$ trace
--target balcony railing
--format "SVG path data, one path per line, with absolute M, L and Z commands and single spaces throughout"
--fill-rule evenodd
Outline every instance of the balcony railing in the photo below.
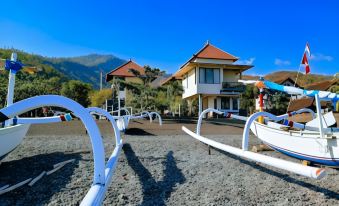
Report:
M 241 83 L 237 82 L 224 82 L 223 81 L 222 86 L 221 92 L 243 92 L 245 90 L 245 86 Z

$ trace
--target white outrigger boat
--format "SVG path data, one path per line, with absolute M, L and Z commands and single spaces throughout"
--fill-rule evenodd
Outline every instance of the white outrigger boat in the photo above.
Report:
M 318 179 L 322 178 L 325 174 L 325 170 L 321 168 L 305 165 L 248 151 L 249 130 L 267 145 L 273 149 L 286 155 L 320 165 L 339 167 L 339 128 L 330 127 L 336 123 L 332 112 L 322 115 L 320 101 L 332 101 L 334 108 L 339 100 L 339 94 L 332 93 L 327 91 L 305 90 L 299 88 L 288 86 L 284 86 L 261 79 L 257 81 L 246 81 L 238 80 L 246 84 L 254 84 L 260 89 L 269 89 L 288 93 L 289 94 L 309 96 L 315 98 L 317 111 L 316 115 L 311 109 L 303 109 L 278 116 L 272 114 L 264 111 L 255 113 L 249 117 L 245 117 L 229 113 L 225 114 L 226 117 L 246 121 L 243 136 L 241 149 L 229 146 L 209 139 L 200 135 L 200 131 L 202 119 L 207 112 L 214 112 L 222 115 L 223 112 L 210 108 L 202 112 L 199 118 L 196 133 L 189 130 L 185 127 L 181 128 L 189 135 L 198 140 L 211 146 L 242 157 L 305 176 Z M 288 117 L 305 112 L 311 113 L 313 117 L 318 116 L 311 121 L 305 124 L 294 122 L 287 120 Z M 262 121 L 256 121 L 262 117 Z
M 17 147 L 23 140 L 27 133 L 30 126 L 29 124 L 19 124 L 13 125 L 13 121 L 9 120 L 2 125 L 4 126 L 0 126 L 0 161 L 9 153 Z M 14 94 L 15 80 L 15 76 L 17 72 L 21 69 L 23 65 L 17 60 L 17 54 L 12 52 L 11 60 L 4 60 L 4 68 L 9 71 L 9 77 L 7 97 L 7 106 L 13 105 Z
M 120 131 L 125 131 L 131 119 L 139 119 L 143 118 L 147 115 L 152 122 L 152 115 L 156 115 L 159 119 L 159 124 L 162 125 L 162 120 L 159 114 L 155 112 L 143 112 L 139 115 L 135 116 L 136 115 L 113 116 L 105 110 L 93 107 L 89 108 L 85 108 L 78 103 L 66 97 L 55 95 L 45 95 L 33 97 L 13 103 L 13 99 L 15 79 L 15 73 L 22 68 L 22 64 L 16 61 L 16 54 L 12 54 L 12 60 L 6 62 L 6 68 L 10 69 L 10 77 L 7 102 L 7 106 L 0 110 L 0 123 L 4 123 L 5 127 L 0 129 L 0 157 L 3 157 L 14 149 L 21 143 L 27 132 L 31 124 L 40 124 L 53 123 L 72 120 L 71 114 L 66 114 L 50 117 L 24 118 L 18 117 L 18 115 L 37 108 L 48 106 L 53 106 L 63 108 L 72 112 L 72 114 L 80 119 L 84 125 L 88 133 L 91 143 L 94 162 L 94 169 L 93 182 L 89 190 L 81 202 L 81 205 L 101 205 L 108 187 L 110 185 L 121 150 L 123 142 L 120 136 Z M 115 142 L 115 148 L 106 162 L 105 153 L 102 137 L 98 128 L 91 114 L 96 114 L 104 116 L 110 121 L 114 130 Z M 9 67 L 7 64 L 12 64 Z M 118 128 L 119 123 L 121 128 Z

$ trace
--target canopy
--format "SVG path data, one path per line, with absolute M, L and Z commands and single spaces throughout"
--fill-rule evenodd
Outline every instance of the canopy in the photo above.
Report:
M 293 95 L 303 95 L 311 97 L 313 97 L 316 95 L 318 95 L 320 99 L 326 101 L 330 101 L 337 102 L 339 99 L 339 94 L 333 93 L 327 91 L 311 90 L 306 90 L 291 86 L 285 86 L 277 84 L 276 83 L 265 80 L 262 81 L 262 82 L 265 88 L 273 90 L 275 90 L 287 93 Z
M 263 88 L 284 92 L 293 95 L 300 95 L 304 96 L 315 97 L 315 95 L 318 95 L 321 100 L 326 101 L 332 101 L 334 106 L 336 105 L 336 104 L 339 100 L 339 94 L 334 93 L 326 91 L 312 90 L 306 90 L 299 88 L 291 86 L 286 86 L 262 79 L 258 80 L 237 80 L 240 82 L 246 84 L 254 84 L 259 88 Z

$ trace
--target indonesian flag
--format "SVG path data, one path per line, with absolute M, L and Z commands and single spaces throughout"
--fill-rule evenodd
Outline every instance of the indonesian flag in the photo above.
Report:
M 305 74 L 311 73 L 310 72 L 310 68 L 307 56 L 311 57 L 309 56 L 311 56 L 309 44 L 307 42 L 305 49 L 302 60 L 301 64 L 305 66 Z
M 310 72 L 310 68 L 306 54 L 306 52 L 304 52 L 304 53 L 301 64 L 305 66 L 305 74 L 311 73 Z

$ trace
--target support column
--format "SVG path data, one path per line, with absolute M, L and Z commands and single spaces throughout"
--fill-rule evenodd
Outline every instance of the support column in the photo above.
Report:
M 317 115 L 319 122 L 318 120 L 319 128 L 320 135 L 323 139 L 324 138 L 323 127 L 322 117 L 321 110 L 321 104 L 320 99 L 318 94 L 316 94 L 315 97 L 316 103 L 316 107 Z

